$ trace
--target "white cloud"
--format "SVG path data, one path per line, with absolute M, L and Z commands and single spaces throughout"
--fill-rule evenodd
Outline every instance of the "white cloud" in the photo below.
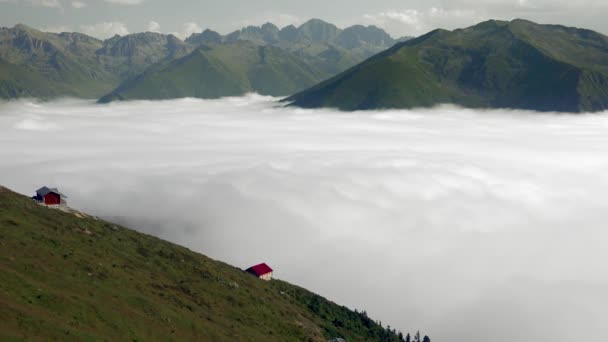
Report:
M 82 25 L 81 28 L 82 33 L 101 39 L 105 39 L 111 37 L 115 35 L 119 35 L 123 36 L 129 34 L 128 28 L 124 23 L 120 22 L 104 22 L 91 25 Z
M 173 32 L 172 34 L 180 38 L 180 39 L 184 39 L 187 38 L 194 33 L 201 33 L 203 30 L 201 26 L 194 22 L 189 22 L 182 25 L 182 28 L 180 32 Z
M 142 4 L 145 0 L 104 0 L 105 2 L 118 5 L 125 5 L 130 6 Z
M 87 4 L 85 2 L 81 1 L 72 1 L 71 4 L 72 7 L 77 9 L 81 9 L 87 7 Z
M 71 32 L 73 31 L 71 27 L 66 25 L 59 25 L 57 26 L 49 26 L 41 27 L 40 30 L 44 32 L 58 33 L 67 32 Z
M 161 33 L 160 32 L 160 25 L 158 22 L 154 21 L 150 21 L 148 24 L 146 31 L 149 32 Z
M 62 6 L 59 0 L 0 0 L 0 4 L 1 3 L 27 4 L 36 7 L 58 8 L 62 8 Z
M 279 13 L 268 11 L 256 16 L 255 19 L 250 18 L 242 20 L 236 22 L 232 25 L 239 28 L 249 26 L 260 26 L 268 22 L 272 23 L 280 28 L 290 25 L 298 26 L 304 22 L 301 18 L 292 14 L 286 13 Z
M 157 102 L 128 102 L 103 106 L 81 101 L 33 103 L 21 100 L 0 105 L 0 179 L 3 184 L 28 195 L 42 185 L 59 186 L 74 206 L 105 217 L 120 217 L 124 223 L 244 268 L 260 261 L 270 262 L 277 276 L 316 291 L 339 303 L 365 310 L 373 317 L 402 330 L 422 330 L 436 341 L 607 341 L 608 273 L 606 266 L 608 234 L 608 115 L 553 115 L 514 111 L 479 111 L 444 107 L 428 110 L 340 113 L 329 110 L 305 110 L 279 107 L 268 99 L 252 96 L 211 101 L 189 99 Z
M 474 24 L 481 20 L 484 16 L 474 10 L 456 9 L 449 10 L 442 7 L 433 7 L 423 10 L 414 9 L 396 10 L 391 10 L 375 14 L 367 14 L 363 16 L 363 22 L 367 24 L 372 24 L 383 28 L 394 35 L 399 36 L 404 35 L 417 36 L 437 28 L 441 28 L 450 29 L 469 26 Z

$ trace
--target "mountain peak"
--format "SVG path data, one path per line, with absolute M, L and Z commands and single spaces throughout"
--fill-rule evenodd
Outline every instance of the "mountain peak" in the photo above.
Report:
M 194 33 L 184 41 L 187 43 L 199 46 L 206 44 L 218 44 L 222 42 L 223 38 L 218 32 L 209 29 L 205 29 L 202 33 Z
M 272 23 L 268 22 L 264 24 L 261 27 L 262 30 L 268 30 L 279 31 L 279 28 L 275 25 Z
M 17 24 L 11 29 L 8 30 L 10 31 L 24 33 L 28 35 L 33 35 L 39 37 L 42 35 L 49 34 L 48 32 L 45 32 L 32 27 L 28 26 L 24 24 Z
M 298 28 L 301 32 L 302 30 L 317 29 L 324 29 L 328 30 L 339 31 L 340 29 L 335 25 L 331 23 L 321 20 L 322 19 L 313 18 L 300 25 Z
M 590 31 L 554 25 L 542 25 L 523 20 L 505 21 L 489 20 L 467 28 L 452 31 L 436 30 L 402 44 L 374 57 L 373 62 L 364 63 L 323 84 L 293 96 L 288 100 L 301 107 L 332 107 L 346 110 L 426 107 L 447 103 L 470 107 L 523 109 L 541 111 L 577 112 L 608 110 L 608 37 Z M 444 63 L 449 59 L 449 67 Z
M 333 42 L 338 35 L 341 31 L 338 27 L 333 24 L 331 24 L 319 19 L 310 19 L 299 27 L 298 30 L 299 35 L 308 39 L 312 42 L 316 42 L 323 43 Z
M 492 19 L 490 19 L 479 23 L 473 26 L 484 26 L 489 25 L 502 26 L 507 25 L 512 22 L 519 20 L 517 19 L 516 19 L 512 21 L 508 21 Z
M 31 27 L 24 24 L 18 23 L 13 28 L 18 30 L 31 31 L 39 31 Z
M 381 46 L 390 47 L 395 43 L 394 39 L 387 33 L 383 30 L 375 26 L 354 25 L 341 31 L 336 39 L 336 43 L 342 47 L 349 49 L 362 48 L 366 49 Z
M 321 19 L 317 18 L 311 18 L 302 24 L 301 26 L 314 25 L 327 25 L 336 26 Z
M 538 25 L 538 24 L 529 20 L 520 18 L 516 18 L 511 21 L 511 23 L 518 23 L 533 24 Z

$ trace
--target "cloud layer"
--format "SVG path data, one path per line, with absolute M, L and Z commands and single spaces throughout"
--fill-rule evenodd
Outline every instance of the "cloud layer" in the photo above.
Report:
M 576 339 L 604 342 L 608 336 L 606 316 L 608 272 L 605 266 L 608 238 L 608 118 L 604 115 L 554 115 L 504 111 L 483 112 L 446 107 L 430 110 L 348 113 L 277 108 L 271 98 L 250 96 L 211 101 L 189 99 L 161 102 L 130 102 L 102 106 L 80 101 L 41 103 L 22 101 L 0 104 L 0 183 L 27 194 L 43 185 L 57 186 L 70 196 L 70 205 L 165 238 L 243 268 L 264 260 L 272 265 L 278 277 L 294 282 L 353 308 L 364 309 L 384 323 L 403 330 L 421 329 L 437 341 L 570 341 Z

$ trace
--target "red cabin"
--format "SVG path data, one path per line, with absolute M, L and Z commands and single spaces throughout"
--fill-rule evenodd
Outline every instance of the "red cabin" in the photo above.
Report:
M 259 278 L 264 280 L 269 281 L 272 279 L 273 273 L 273 269 L 268 266 L 267 264 L 263 263 L 262 264 L 256 265 L 251 267 L 246 270 L 245 271 Z
M 66 196 L 60 193 L 57 188 L 52 188 L 44 187 L 36 191 L 36 195 L 34 199 L 41 204 L 49 206 L 56 206 L 65 205 L 66 203 L 64 199 Z

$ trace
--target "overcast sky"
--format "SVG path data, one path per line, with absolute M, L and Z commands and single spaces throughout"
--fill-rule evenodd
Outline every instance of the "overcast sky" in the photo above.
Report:
M 50 31 L 78 31 L 102 38 L 114 35 L 146 31 L 175 33 L 182 38 L 208 27 L 225 34 L 243 26 L 251 24 L 258 25 L 270 21 L 281 27 L 290 24 L 299 24 L 313 17 L 332 22 L 342 27 L 354 24 L 372 24 L 382 27 L 394 36 L 419 35 L 438 27 L 449 29 L 469 26 L 482 20 L 523 18 L 543 23 L 556 23 L 589 28 L 608 34 L 608 21 L 604 20 L 608 12 L 608 2 L 604 0 L 407 0 L 380 0 L 363 2 L 347 0 L 310 0 L 304 1 L 262 0 L 253 1 L 237 0 L 212 1 L 206 0 L 183 0 L 177 1 L 149 0 L 0 0 L 0 26 L 10 27 L 19 23 Z

